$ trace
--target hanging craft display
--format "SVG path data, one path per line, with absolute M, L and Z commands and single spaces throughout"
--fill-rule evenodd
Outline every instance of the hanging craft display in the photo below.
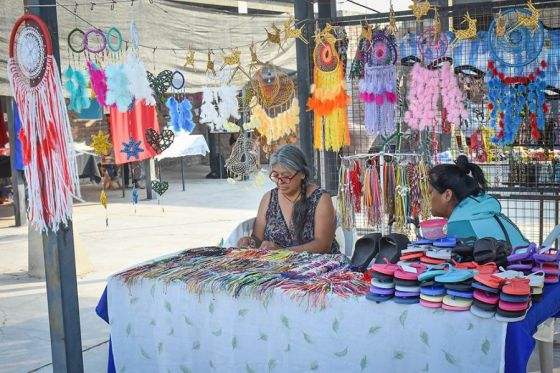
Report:
M 110 134 L 105 134 L 101 129 L 97 135 L 91 135 L 92 142 L 90 145 L 94 150 L 97 155 L 108 155 L 113 145 L 109 141 Z
M 71 51 L 76 54 L 80 54 L 85 51 L 84 50 L 84 31 L 78 28 L 73 28 L 68 35 L 67 40 L 68 45 Z
M 422 57 L 424 62 L 427 64 L 444 57 L 448 47 L 448 40 L 446 34 L 441 32 L 438 33 L 433 27 L 427 29 L 418 36 L 417 45 Z
M 394 132 L 395 128 L 395 113 L 397 100 L 396 83 L 396 69 L 395 64 L 397 60 L 397 56 L 396 47 L 390 38 L 383 33 L 379 32 L 372 36 L 372 41 L 370 45 L 370 50 L 366 52 L 366 57 L 367 63 L 364 68 L 364 78 L 359 81 L 360 98 L 365 104 L 364 124 L 369 133 L 374 134 L 380 133 L 384 135 Z
M 500 65 L 519 68 L 529 64 L 537 59 L 543 48 L 545 37 L 543 24 L 539 20 L 538 10 L 534 9 L 515 8 L 506 10 L 502 12 L 499 18 L 493 20 L 488 32 L 488 46 L 492 58 Z M 516 69 L 516 74 L 521 75 L 523 69 Z
M 225 162 L 225 166 L 231 176 L 248 176 L 256 173 L 258 170 L 257 156 L 259 151 L 258 145 L 256 141 L 247 137 L 242 132 L 233 147 L 231 155 Z
M 83 73 L 79 70 L 75 70 L 70 66 L 68 66 L 64 73 L 67 80 L 65 84 L 65 87 L 68 92 L 70 100 L 68 107 L 69 109 L 74 111 L 77 113 L 81 113 L 85 109 L 89 109 L 91 102 L 89 97 L 90 93 L 88 87 L 88 83 Z
M 308 111 L 314 111 L 314 149 L 338 151 L 344 146 L 350 145 L 350 139 L 347 110 L 349 98 L 346 92 L 346 87 L 341 61 L 335 49 L 333 39 L 335 39 L 330 32 L 331 26 L 327 24 L 325 30 L 318 35 L 313 55 L 314 59 L 314 83 L 311 88 L 312 97 L 307 102 Z
M 165 70 L 161 72 L 155 77 L 151 72 L 147 71 L 147 76 L 150 86 L 153 91 L 154 96 L 157 102 L 163 102 L 164 95 L 170 87 L 172 83 L 173 72 L 169 70 Z
M 96 56 L 103 53 L 107 46 L 107 42 L 106 37 L 102 30 L 96 28 L 92 28 L 84 33 L 83 42 L 83 47 L 87 57 L 91 58 L 90 53 Z
M 229 118 L 240 119 L 239 108 L 239 103 L 237 99 L 237 92 L 232 86 L 221 86 L 218 88 L 203 87 L 203 93 L 202 104 L 200 110 L 200 122 L 209 126 L 214 131 L 223 131 L 225 123 L 227 122 Z
M 24 169 L 27 186 L 29 220 L 35 229 L 44 232 L 50 229 L 56 231 L 69 222 L 72 214 L 72 198 L 80 196 L 78 173 L 69 118 L 62 90 L 62 85 L 57 64 L 53 54 L 52 42 L 47 26 L 38 16 L 27 14 L 17 20 L 11 32 L 9 49 L 8 76 L 21 123 L 21 128 L 18 134 L 22 147 Z
M 135 187 L 133 187 L 131 194 L 131 201 L 133 205 L 134 209 L 134 213 L 136 213 L 136 205 L 138 204 L 139 198 L 139 192 L 137 188 Z
M 166 181 L 161 181 L 157 179 L 156 180 L 152 180 L 151 185 L 152 189 L 161 197 L 167 191 L 169 187 L 169 183 Z
M 299 123 L 299 106 L 297 98 L 295 95 L 294 83 L 287 74 L 271 65 L 262 65 L 257 71 L 254 78 L 251 82 L 253 91 L 255 95 L 251 102 L 252 111 L 251 114 L 251 120 L 266 144 L 270 145 L 297 133 L 297 127 Z
M 163 130 L 159 133 L 152 128 L 148 128 L 145 133 L 146 141 L 150 146 L 157 154 L 161 154 L 165 150 L 170 147 L 174 140 L 174 135 L 173 131 L 169 130 Z
M 420 0 L 412 0 L 413 4 L 409 6 L 409 9 L 411 9 L 416 18 L 416 21 L 419 22 L 422 18 L 424 16 L 428 13 L 431 8 L 431 4 L 430 4 L 429 0 L 425 0 L 421 4 Z
M 130 158 L 134 157 L 137 161 L 139 158 L 139 153 L 144 152 L 144 149 L 140 146 L 142 142 L 142 140 L 135 141 L 131 136 L 129 142 L 122 142 L 123 147 L 120 151 L 121 153 L 125 153 L 126 155 L 126 161 L 130 160 Z
M 474 39 L 477 35 L 477 19 L 471 18 L 467 10 L 467 12 L 462 21 L 461 24 L 467 23 L 467 29 L 458 29 L 452 28 L 455 35 L 455 40 L 453 40 L 452 44 L 458 43 L 458 41 Z
M 185 62 L 183 66 L 184 67 L 191 66 L 192 69 L 194 69 L 195 57 L 195 52 L 190 46 L 186 53 Z
M 178 133 L 183 131 L 189 133 L 194 129 L 195 125 L 193 121 L 192 114 L 192 106 L 190 102 L 186 97 L 179 103 L 175 97 L 172 96 L 167 99 L 166 104 L 168 111 L 170 119 L 168 123 L 173 132 Z
M 372 35 L 372 30 L 371 25 L 364 21 L 362 24 L 362 32 L 358 41 L 358 45 L 356 49 L 355 55 L 351 66 L 350 73 L 350 78 L 354 80 L 355 79 L 359 79 L 363 77 L 364 70 L 363 70 L 366 63 L 366 59 L 367 51 L 371 49 Z
M 155 105 L 154 92 L 148 79 L 148 74 L 142 61 L 137 53 L 132 50 L 128 54 L 126 63 L 124 67 L 128 83 L 128 90 L 133 96 L 135 100 L 143 100 L 148 105 Z
M 129 89 L 129 82 L 125 70 L 125 66 L 122 64 L 110 64 L 105 68 L 105 73 L 107 84 L 106 104 L 109 106 L 116 106 L 120 112 L 127 111 L 133 100 L 132 92 Z
M 105 209 L 106 217 L 106 227 L 108 227 L 108 214 L 107 197 L 104 189 L 103 188 L 100 194 L 100 202 L 104 209 Z
M 488 82 L 488 108 L 491 112 L 490 123 L 496 132 L 496 141 L 505 144 L 513 143 L 522 124 L 524 118 L 527 118 L 530 126 L 532 140 L 540 139 L 540 131 L 544 131 L 545 118 L 548 108 L 546 104 L 544 91 L 546 87 L 545 76 L 546 61 L 541 61 L 540 66 L 527 76 L 515 77 L 506 77 L 504 73 L 500 72 L 493 61 L 489 61 L 488 66 L 490 78 Z
M 172 88 L 177 91 L 178 91 L 182 90 L 185 86 L 185 78 L 183 74 L 179 71 L 177 69 L 172 75 L 171 84 Z
M 121 32 L 116 28 L 112 27 L 107 30 L 106 37 L 107 49 L 113 53 L 116 54 L 120 52 L 122 48 L 122 44 L 123 40 Z
M 272 25 L 273 32 L 270 32 L 269 30 L 265 28 L 266 36 L 266 38 L 260 46 L 267 47 L 271 45 L 278 45 L 279 51 L 281 50 L 283 51 L 281 35 L 281 31 L 273 22 Z
M 303 43 L 308 44 L 308 40 L 303 36 L 303 30 L 305 27 L 305 25 L 297 29 L 296 24 L 294 17 L 290 15 L 287 21 L 284 22 L 284 44 L 290 39 L 300 39 Z
M 88 60 L 87 65 L 89 71 L 92 90 L 94 92 L 99 104 L 105 107 L 109 106 L 106 101 L 107 89 L 107 79 L 105 73 L 106 72 L 94 63 Z
M 466 117 L 467 112 L 464 106 L 464 99 L 463 94 L 459 87 L 451 66 L 448 62 L 444 62 L 440 68 L 431 70 L 423 67 L 418 62 L 413 66 L 411 74 L 412 79 L 408 94 L 408 110 L 404 116 L 406 122 L 412 129 L 419 130 L 424 130 L 432 127 L 438 115 L 438 105 L 441 94 L 442 106 L 446 111 L 446 122 L 459 126 L 461 117 Z

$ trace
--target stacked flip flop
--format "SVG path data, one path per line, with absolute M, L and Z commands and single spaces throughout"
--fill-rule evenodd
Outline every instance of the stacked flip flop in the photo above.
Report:
M 496 320 L 507 322 L 516 322 L 524 319 L 527 311 L 530 306 L 530 280 L 525 278 L 515 278 L 511 279 L 506 279 L 501 289 L 499 297 L 500 297 L 496 314 Z
M 418 279 L 419 275 L 426 269 L 426 266 L 420 263 L 412 263 L 408 265 L 401 264 L 398 269 L 394 272 L 395 284 L 395 294 L 394 301 L 401 304 L 412 304 L 420 302 L 420 283 Z
M 446 290 L 443 284 L 438 283 L 434 280 L 436 276 L 445 274 L 448 266 L 444 265 L 436 265 L 429 268 L 421 274 L 419 275 L 418 279 L 420 282 L 420 304 L 425 307 L 430 308 L 441 308 L 444 296 L 446 295 Z
M 499 299 L 500 288 L 502 283 L 501 279 L 488 273 L 482 273 L 475 275 L 472 285 L 474 290 L 473 295 L 473 303 L 471 307 L 471 312 L 476 316 L 483 318 L 491 318 L 495 316 L 500 298 Z
M 442 308 L 451 311 L 468 311 L 473 303 L 472 279 L 478 271 L 469 269 L 458 269 L 455 267 L 451 267 L 443 274 L 438 275 L 434 277 L 435 282 L 443 285 L 447 294 L 442 298 Z
M 558 283 L 560 274 L 559 263 L 560 258 L 558 250 L 548 247 L 544 247 L 537 249 L 536 245 L 532 243 L 531 245 L 517 247 L 513 250 L 511 255 L 507 257 L 509 265 L 507 267 L 508 270 L 522 271 L 526 275 L 533 273 L 544 273 L 544 283 Z
M 367 299 L 378 302 L 383 302 L 393 298 L 395 291 L 395 285 L 396 287 L 394 276 L 395 272 L 400 268 L 397 264 L 386 263 L 384 264 L 374 264 L 371 268 L 371 278 L 372 276 L 370 291 L 366 296 Z

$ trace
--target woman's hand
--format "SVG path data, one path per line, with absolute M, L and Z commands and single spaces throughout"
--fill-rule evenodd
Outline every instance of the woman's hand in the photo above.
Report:
M 237 247 L 240 248 L 256 248 L 256 244 L 255 240 L 251 237 L 247 236 L 240 238 L 238 242 L 237 243 Z
M 270 241 L 263 241 L 259 249 L 264 250 L 279 250 L 283 248 L 281 247 L 275 243 Z

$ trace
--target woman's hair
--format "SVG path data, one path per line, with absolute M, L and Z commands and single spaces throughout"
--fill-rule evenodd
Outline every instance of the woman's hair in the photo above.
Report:
M 270 156 L 270 166 L 281 165 L 292 171 L 303 173 L 305 177 L 301 185 L 300 198 L 293 206 L 292 220 L 298 242 L 301 243 L 302 239 L 303 229 L 308 208 L 307 188 L 310 172 L 308 164 L 304 154 L 299 147 L 291 144 L 287 144 L 278 149 L 278 150 Z
M 429 171 L 429 179 L 430 185 L 440 193 L 443 193 L 445 190 L 450 189 L 458 202 L 471 195 L 478 195 L 486 192 L 487 187 L 487 183 L 482 170 L 478 165 L 471 163 L 465 155 L 461 155 L 456 158 L 455 164 L 441 164 L 434 167 Z

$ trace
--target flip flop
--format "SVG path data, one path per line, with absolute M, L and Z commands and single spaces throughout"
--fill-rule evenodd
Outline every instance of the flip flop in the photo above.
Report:
M 493 276 L 498 277 L 502 279 L 520 278 L 525 277 L 524 273 L 519 271 L 512 270 L 508 270 L 504 271 L 502 267 L 502 271 L 497 273 L 494 273 Z
M 560 282 L 559 277 L 560 276 L 552 275 L 545 275 L 544 283 L 547 284 L 555 284 L 559 282 Z
M 424 252 L 429 248 L 425 246 L 427 245 L 417 245 L 413 243 L 407 246 L 407 248 L 401 251 L 401 254 L 408 254 L 413 253 Z
M 537 271 L 525 277 L 530 278 L 530 284 L 531 288 L 537 287 L 541 287 L 541 289 L 544 285 L 545 275 L 546 275 L 544 271 Z
M 430 250 L 426 251 L 425 255 L 430 258 L 435 259 L 446 260 L 450 260 L 452 255 L 452 253 L 450 249 L 440 249 L 438 250 Z
M 445 288 L 441 287 L 420 287 L 420 293 L 423 294 L 430 296 L 435 296 L 444 295 L 447 293 L 446 292 Z
M 412 280 L 417 281 L 419 274 L 425 271 L 427 267 L 420 263 L 413 263 L 408 265 L 401 265 L 399 269 L 395 271 L 394 276 L 397 279 L 408 280 Z
M 451 289 L 447 289 L 447 294 L 450 295 L 457 297 L 468 298 L 473 298 L 473 291 L 459 291 Z
M 536 272 L 544 272 L 546 276 L 547 275 L 556 275 L 556 276 L 560 275 L 560 270 L 558 266 L 558 264 L 547 264 L 541 263 L 539 264 L 538 264 L 532 268 L 531 272 L 535 273 Z
M 531 296 L 531 301 L 537 303 L 541 301 L 542 301 L 542 296 L 544 295 L 540 294 L 536 294 Z
M 394 297 L 393 299 L 395 303 L 402 304 L 414 304 L 419 303 L 420 300 L 419 297 Z
M 472 261 L 462 262 L 457 262 L 454 260 L 452 260 L 453 266 L 457 269 L 465 269 L 476 270 L 479 266 L 476 262 Z
M 495 312 L 497 310 L 498 306 L 498 304 L 489 304 L 481 301 L 477 299 L 473 299 L 473 305 L 476 305 L 477 307 L 486 311 L 491 311 Z
M 484 319 L 489 319 L 494 317 L 495 315 L 495 311 L 488 311 L 480 308 L 473 304 L 470 309 L 471 313 L 477 317 Z
M 399 286 L 420 286 L 420 282 L 419 281 L 411 280 L 395 279 L 395 284 Z
M 474 280 L 486 286 L 491 288 L 498 289 L 504 284 L 505 280 L 499 277 L 497 277 L 491 274 L 479 274 L 475 275 Z
M 525 278 L 515 278 L 513 279 L 507 279 L 500 292 L 507 294 L 512 295 L 530 295 L 530 285 L 529 287 L 530 280 Z
M 445 274 L 449 265 L 433 265 L 428 267 L 425 271 L 418 276 L 418 280 L 421 281 L 425 281 L 434 279 L 436 276 L 440 275 Z
M 434 241 L 432 245 L 435 247 L 442 248 L 452 248 L 456 246 L 457 242 L 457 238 L 454 236 L 448 236 L 443 238 L 435 240 Z
M 511 302 L 524 303 L 528 301 L 530 296 L 528 295 L 512 295 L 504 293 L 500 293 L 499 298 L 499 299 L 504 301 Z
M 534 295 L 539 295 L 543 294 L 543 287 L 532 287 L 531 290 L 531 296 L 533 299 Z
M 378 288 L 374 286 L 370 286 L 370 293 L 380 295 L 391 295 L 395 293 L 394 289 L 392 289 Z
M 396 263 L 401 255 L 401 251 L 407 248 L 407 245 L 410 243 L 407 237 L 401 234 L 393 233 L 388 235 L 381 238 L 379 242 L 379 252 L 375 260 L 376 264 L 384 263 L 386 258 L 390 263 Z
M 499 295 L 495 293 L 486 292 L 478 289 L 475 289 L 473 293 L 473 297 L 474 299 L 489 305 L 497 305 L 499 301 Z
M 421 246 L 432 245 L 433 241 L 434 240 L 431 240 L 422 238 L 418 240 L 412 242 L 413 245 Z
M 509 302 L 501 300 L 500 300 L 498 305 L 499 309 L 506 311 L 513 311 L 511 312 L 519 311 L 525 311 L 527 310 L 529 306 L 529 302 L 520 303 L 514 302 Z
M 431 258 L 426 256 L 424 256 L 420 258 L 420 261 L 423 263 L 435 265 L 439 265 L 447 263 L 446 262 L 446 260 L 442 259 Z
M 362 272 L 366 270 L 368 266 L 373 259 L 378 254 L 379 250 L 379 241 L 382 236 L 381 233 L 373 233 L 365 235 L 356 241 L 354 251 L 350 263 L 350 268 L 354 271 L 358 271 Z
M 408 253 L 400 257 L 399 260 L 404 261 L 408 261 L 421 258 L 424 254 L 424 252 L 411 252 L 413 253 Z
M 513 249 L 511 255 L 507 256 L 507 260 L 511 263 L 528 260 L 531 260 L 532 256 L 536 251 L 536 244 L 532 243 L 531 244 L 523 246 L 518 246 Z
M 477 265 L 477 266 L 476 270 L 481 274 L 492 274 L 496 272 L 497 270 L 497 266 L 495 262 L 488 262 L 488 263 Z
M 453 306 L 443 303 L 441 308 L 450 311 L 455 311 L 459 312 L 464 311 L 469 311 L 471 307 L 472 306 L 461 306 L 463 307 L 457 306 Z
M 379 263 L 373 264 L 370 269 L 374 272 L 382 274 L 389 276 L 394 276 L 395 271 L 401 268 L 396 264 L 390 263 L 387 259 L 383 264 Z
M 533 256 L 533 260 L 539 263 L 558 262 L 560 259 L 560 252 L 556 249 L 545 247 L 546 248 L 542 248 L 536 252 Z
M 531 260 L 532 261 L 522 261 L 511 264 L 507 266 L 507 270 L 516 270 L 521 271 L 530 270 L 533 268 L 534 264 L 535 263 Z
M 401 286 L 397 285 L 395 288 L 396 292 L 403 292 L 414 293 L 417 295 L 421 294 L 420 293 L 420 287 L 418 286 Z
M 473 247 L 474 246 L 461 243 L 458 243 L 456 246 L 451 249 L 453 253 L 461 256 L 462 257 L 472 257 L 473 255 Z
M 398 297 L 417 297 L 421 294 L 420 293 L 419 291 L 414 292 L 410 291 L 402 291 L 398 290 L 396 291 L 395 292 L 395 296 Z
M 497 240 L 491 237 L 479 238 L 475 243 L 473 250 L 473 254 L 474 258 L 477 263 L 483 263 L 490 262 L 495 260 L 497 249 Z
M 421 298 L 419 303 L 423 306 L 429 308 L 440 308 L 442 307 L 442 303 L 440 302 L 432 302 L 425 300 Z
M 436 303 L 440 303 L 443 301 L 444 295 L 434 296 L 429 295 L 421 293 L 420 295 L 420 299 L 423 300 L 430 302 Z
M 378 303 L 384 302 L 393 298 L 393 295 L 388 295 L 386 296 L 369 293 L 367 294 L 366 295 L 366 299 L 371 300 L 369 301 L 374 301 Z
M 499 289 L 497 288 L 495 288 L 489 287 L 477 281 L 473 281 L 472 286 L 472 288 L 488 292 L 493 293 L 499 293 Z
M 463 282 L 455 283 L 445 283 L 444 286 L 447 290 L 448 289 L 459 291 L 466 291 L 464 292 L 472 291 L 472 280 L 468 280 Z
M 477 272 L 473 270 L 458 270 L 450 266 L 450 270 L 446 273 L 442 275 L 436 276 L 435 279 L 437 282 L 446 283 L 455 283 L 464 281 L 469 279 L 473 277 Z
M 525 318 L 526 314 L 526 311 L 512 312 L 507 311 L 498 309 L 496 312 L 495 318 L 497 321 L 504 322 L 516 322 L 521 321 Z
M 380 281 L 376 279 L 372 279 L 370 284 L 378 288 L 388 289 L 392 289 L 395 287 L 395 283 L 393 282 L 380 282 Z
M 457 297 L 450 295 L 445 295 L 442 301 L 444 305 L 452 306 L 453 307 L 470 307 L 472 304 L 472 299 L 469 299 L 461 297 Z
M 371 277 L 381 282 L 392 282 L 394 281 L 394 277 L 391 275 L 387 275 L 380 273 L 372 271 L 371 273 Z

